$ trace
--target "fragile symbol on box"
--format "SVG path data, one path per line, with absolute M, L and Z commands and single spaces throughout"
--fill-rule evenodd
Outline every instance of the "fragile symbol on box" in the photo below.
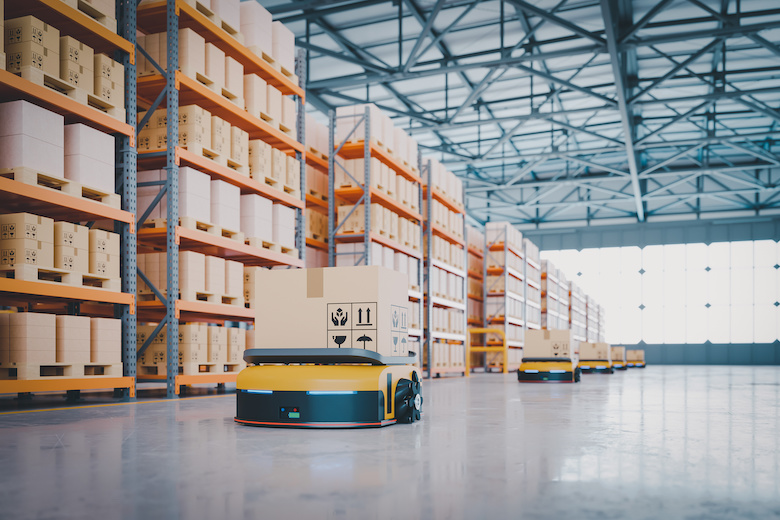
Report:
M 393 354 L 398 355 L 403 355 L 406 353 L 408 328 L 407 329 L 408 312 L 406 307 L 391 305 L 392 312 L 391 325 L 391 331 L 393 346 Z
M 332 303 L 327 305 L 328 333 L 328 348 L 352 348 L 371 349 L 376 347 L 370 344 L 377 342 L 376 302 L 365 302 L 361 303 Z

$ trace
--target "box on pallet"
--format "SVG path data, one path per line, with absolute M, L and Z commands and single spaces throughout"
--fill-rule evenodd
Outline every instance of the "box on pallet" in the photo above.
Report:
M 71 124 L 64 127 L 64 177 L 90 188 L 110 193 L 115 193 L 115 137 L 82 124 Z
M 273 242 L 287 248 L 295 248 L 295 220 L 296 213 L 295 209 L 274 202 L 272 210 L 272 230 Z
M 616 363 L 621 364 L 625 364 L 626 360 L 626 346 L 611 346 L 611 357 L 613 364 Z
M 573 338 L 572 331 L 568 330 L 538 330 L 530 329 L 525 332 L 525 340 L 523 354 L 524 358 L 556 358 L 569 359 L 575 361 L 577 360 L 579 351 L 579 343 Z
M 80 316 L 58 315 L 56 318 L 56 363 L 90 364 L 91 358 L 91 321 L 89 316 Z
M 609 361 L 611 358 L 611 349 L 608 343 L 599 342 L 595 343 L 589 342 L 579 342 L 579 352 L 581 360 L 605 360 Z
M 289 72 L 294 73 L 295 39 L 294 33 L 287 28 L 282 22 L 274 21 L 272 24 L 272 51 L 274 59 L 285 69 Z
M 210 185 L 210 194 L 211 220 L 214 225 L 233 232 L 238 232 L 240 228 L 240 201 L 241 193 L 239 187 L 220 180 L 211 180 Z
M 5 20 L 4 28 L 6 60 L 7 70 L 14 73 L 20 72 L 23 67 L 31 66 L 39 69 L 50 76 L 59 77 L 60 57 L 59 30 L 32 16 L 25 16 L 17 18 Z
M 49 218 L 29 213 L 13 213 L 0 215 L 0 240 L 27 239 L 39 241 L 54 244 L 54 220 Z
M 61 36 L 59 43 L 59 70 L 60 78 L 86 91 L 91 94 L 94 90 L 94 52 L 92 48 L 82 43 L 70 36 Z
M 2 342 L 6 350 L 0 353 L 0 365 L 11 368 L 15 365 L 39 365 L 56 363 L 56 316 L 52 314 L 34 313 L 23 312 L 25 313 L 10 313 L 1 321 L 7 328 L 4 334 L 8 339 Z
M 267 84 L 266 91 L 266 108 L 268 112 L 267 115 L 277 124 L 282 120 L 282 93 L 275 87 Z
M 240 204 L 240 218 L 241 230 L 247 238 L 257 238 L 263 241 L 269 242 L 273 242 L 273 202 L 259 195 L 253 194 L 241 195 Z
M 228 347 L 227 328 L 220 326 L 207 326 L 208 350 L 207 363 L 223 364 L 227 362 L 228 356 Z
M 234 327 L 227 328 L 228 337 L 227 346 L 227 364 L 239 364 L 243 362 L 243 353 L 246 348 L 246 336 L 247 338 L 246 330 Z
M 271 146 L 261 140 L 250 140 L 248 149 L 249 151 L 249 169 L 250 177 L 257 180 L 263 184 L 265 181 L 266 177 L 273 178 L 274 150 Z
M 240 29 L 245 39 L 244 44 L 259 56 L 262 57 L 262 52 L 270 56 L 273 54 L 273 42 L 272 15 L 266 9 L 256 2 L 241 2 L 240 7 Z
M 0 168 L 13 168 L 24 167 L 32 169 L 39 173 L 60 178 L 64 178 L 64 117 L 29 102 L 20 100 L 0 104 Z
M 256 348 L 355 348 L 371 350 L 388 356 L 406 356 L 408 351 L 408 308 L 407 281 L 405 275 L 385 268 L 369 266 L 361 267 L 294 270 L 255 270 L 256 295 L 256 327 L 264 332 L 255 336 Z

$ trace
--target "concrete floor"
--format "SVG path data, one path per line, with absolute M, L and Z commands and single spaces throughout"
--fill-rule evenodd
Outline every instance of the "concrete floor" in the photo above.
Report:
M 519 384 L 514 377 L 495 374 L 426 382 L 423 422 L 374 430 L 292 430 L 245 427 L 233 423 L 235 395 L 133 403 L 124 405 L 0 415 L 0 518 L 141 518 L 145 519 L 302 518 L 468 518 L 703 518 L 712 519 L 771 518 L 780 516 L 780 369 L 773 367 L 652 367 L 613 375 L 584 375 L 581 385 Z

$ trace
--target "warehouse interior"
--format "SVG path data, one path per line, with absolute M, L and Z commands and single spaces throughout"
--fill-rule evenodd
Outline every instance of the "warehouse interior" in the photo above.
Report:
M 780 5 L 763 0 L 0 0 L 0 421 L 1 501 L 13 518 L 450 518 L 505 517 L 528 518 L 752 518 L 780 516 L 780 150 Z

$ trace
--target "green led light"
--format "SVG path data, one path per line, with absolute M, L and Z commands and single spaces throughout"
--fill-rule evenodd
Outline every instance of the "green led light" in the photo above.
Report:
M 298 412 L 289 412 L 288 414 L 288 418 L 293 419 L 299 419 L 300 417 L 300 413 Z

